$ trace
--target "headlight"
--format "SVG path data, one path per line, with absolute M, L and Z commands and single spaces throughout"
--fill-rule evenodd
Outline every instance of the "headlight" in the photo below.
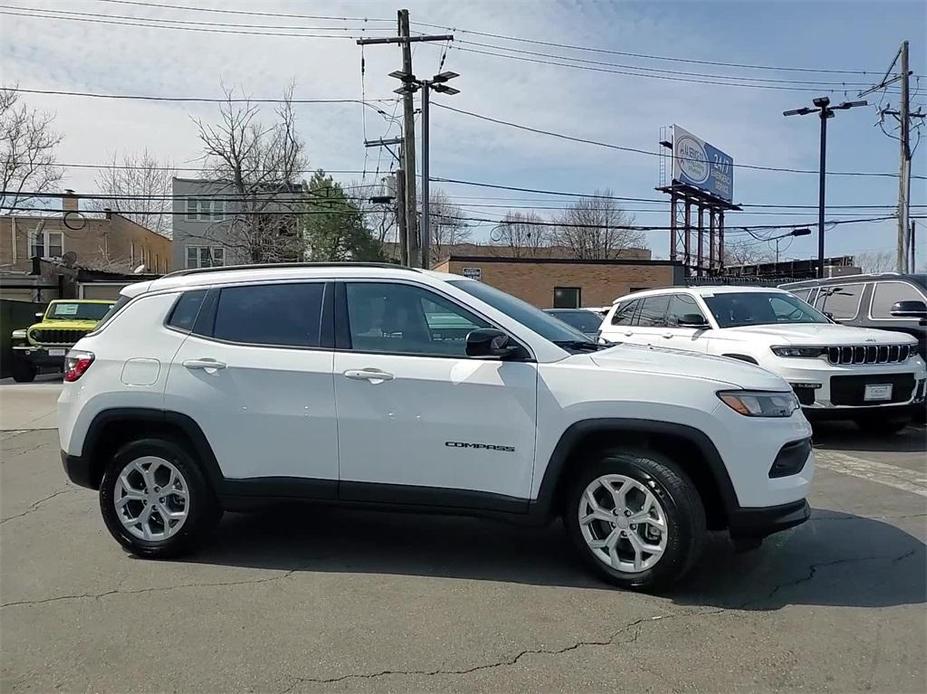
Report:
M 27 329 L 18 329 L 13 331 L 12 332 L 12 340 L 23 340 L 27 339 Z
M 801 406 L 794 392 L 749 391 L 741 390 L 735 391 L 721 391 L 717 393 L 719 398 L 732 409 L 742 415 L 756 417 L 788 417 Z
M 825 348 L 817 346 L 808 347 L 806 346 L 774 346 L 770 348 L 774 354 L 780 357 L 791 357 L 814 358 L 818 357 L 825 353 Z

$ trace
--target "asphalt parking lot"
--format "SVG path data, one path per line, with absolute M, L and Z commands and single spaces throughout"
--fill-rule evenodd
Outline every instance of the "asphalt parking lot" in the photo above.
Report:
M 0 384 L 0 641 L 3 691 L 254 691 L 258 692 L 347 691 L 834 691 L 927 691 L 927 434 L 922 426 L 884 440 L 863 437 L 850 426 L 832 425 L 817 431 L 819 466 L 811 522 L 771 538 L 755 553 L 735 554 L 723 537 L 714 538 L 687 584 L 665 597 L 615 591 L 587 576 L 573 560 L 560 525 L 539 530 L 474 519 L 302 508 L 248 515 L 226 514 L 213 546 L 185 561 L 144 562 L 124 554 L 104 529 L 94 493 L 69 484 L 61 468 L 53 414 L 58 385 L 53 381 L 26 385 Z

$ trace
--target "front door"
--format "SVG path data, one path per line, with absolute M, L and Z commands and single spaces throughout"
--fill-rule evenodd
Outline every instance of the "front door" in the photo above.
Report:
M 537 371 L 535 363 L 478 359 L 466 357 L 466 334 L 475 327 L 491 327 L 489 322 L 429 288 L 409 283 L 356 281 L 342 284 L 336 294 L 336 333 L 341 343 L 334 362 L 340 460 L 341 498 L 521 510 L 529 496 L 535 444 Z
M 699 317 L 707 323 L 706 317 L 693 296 L 681 293 L 671 295 L 666 315 L 666 327 L 663 331 L 664 343 L 668 346 L 678 349 L 701 352 L 707 352 L 707 339 L 708 331 L 703 328 L 692 328 L 679 324 L 690 322 L 694 319 Z
M 319 481 L 318 488 L 336 492 L 338 461 L 331 346 L 322 347 L 322 308 L 326 290 L 324 281 L 249 285 L 214 289 L 201 310 L 210 315 L 197 318 L 193 331 L 183 343 L 172 362 L 165 397 L 165 408 L 189 415 L 201 427 L 216 456 L 223 476 L 231 479 L 284 478 Z

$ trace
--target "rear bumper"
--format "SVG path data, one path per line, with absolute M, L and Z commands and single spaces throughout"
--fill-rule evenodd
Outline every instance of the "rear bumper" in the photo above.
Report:
M 732 538 L 762 538 L 774 533 L 794 527 L 807 521 L 810 516 L 810 508 L 805 498 L 797 501 L 777 506 L 758 508 L 748 508 L 740 507 L 729 514 L 729 531 Z
M 63 466 L 66 474 L 70 481 L 79 486 L 95 490 L 99 489 L 99 482 L 95 477 L 92 466 L 88 460 L 82 456 L 69 455 L 63 449 L 60 454 Z

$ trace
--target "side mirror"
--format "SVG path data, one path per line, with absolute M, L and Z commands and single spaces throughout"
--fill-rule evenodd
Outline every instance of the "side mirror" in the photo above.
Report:
M 684 314 L 678 319 L 677 323 L 678 327 L 700 329 L 702 330 L 710 328 L 710 325 L 704 317 L 700 314 Z
M 520 346 L 512 342 L 507 334 L 499 330 L 491 328 L 482 328 L 471 331 L 466 337 L 466 354 L 472 357 L 509 359 L 519 354 L 523 351 Z
M 893 305 L 890 311 L 890 315 L 894 317 L 906 317 L 918 319 L 923 318 L 927 318 L 927 303 L 917 300 L 906 300 L 897 302 Z

